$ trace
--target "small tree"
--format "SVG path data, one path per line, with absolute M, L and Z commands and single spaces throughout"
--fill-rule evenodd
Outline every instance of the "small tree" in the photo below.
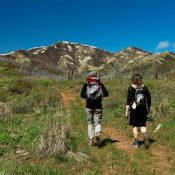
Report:
M 74 75 L 75 69 L 76 71 L 76 67 L 77 66 L 73 65 L 69 68 L 68 73 L 68 80 L 72 80 Z
M 158 62 L 156 60 L 155 65 L 155 79 L 158 79 Z

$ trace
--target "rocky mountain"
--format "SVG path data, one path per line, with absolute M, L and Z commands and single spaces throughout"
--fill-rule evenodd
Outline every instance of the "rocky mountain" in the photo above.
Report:
M 98 71 L 101 75 L 110 76 L 125 76 L 129 75 L 133 72 L 138 71 L 147 76 L 157 77 L 158 76 L 165 76 L 174 74 L 175 70 L 175 53 L 166 52 L 154 54 L 135 47 L 129 47 L 125 49 L 115 53 L 113 53 L 94 47 L 77 43 L 73 43 L 67 42 L 62 41 L 50 46 L 46 46 L 38 47 L 27 50 L 19 50 L 9 53 L 0 55 L 0 62 L 4 62 L 15 66 L 22 72 L 28 74 L 45 74 L 59 76 L 61 77 L 66 76 L 71 79 L 75 76 L 80 76 L 90 71 Z

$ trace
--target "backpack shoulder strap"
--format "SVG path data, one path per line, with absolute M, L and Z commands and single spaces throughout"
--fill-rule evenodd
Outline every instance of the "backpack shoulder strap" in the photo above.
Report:
M 143 88 L 146 90 L 148 89 L 148 88 L 145 84 Z
M 144 92 L 147 92 L 148 90 L 147 86 L 145 84 L 142 89 L 143 89 Z
M 129 92 L 131 92 L 132 86 L 130 85 L 128 89 L 129 89 Z
M 132 94 L 132 87 L 131 84 L 128 88 L 128 96 L 131 101 L 133 101 Z

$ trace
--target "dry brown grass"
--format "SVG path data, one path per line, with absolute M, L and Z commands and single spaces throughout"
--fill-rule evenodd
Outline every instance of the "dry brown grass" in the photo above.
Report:
M 0 102 L 0 116 L 4 119 L 2 120 L 6 120 L 11 117 L 12 113 L 12 111 L 10 107 L 8 107 L 10 106 L 4 103 Z
M 66 154 L 68 150 L 68 125 L 61 122 L 60 123 L 56 122 L 57 123 L 53 123 L 49 125 L 48 125 L 43 133 L 40 138 L 39 145 L 39 153 L 41 157 L 46 155 L 47 156 L 52 156 L 60 154 Z
M 152 110 L 152 115 L 155 117 L 163 117 L 168 118 L 166 117 L 171 117 L 172 109 L 171 111 L 170 105 L 168 99 L 162 98 L 164 99 L 159 100 L 158 102 L 153 105 Z

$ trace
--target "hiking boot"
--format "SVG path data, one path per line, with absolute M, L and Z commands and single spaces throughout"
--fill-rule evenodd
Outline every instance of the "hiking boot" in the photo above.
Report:
M 148 149 L 150 145 L 148 136 L 144 136 L 144 145 L 146 149 Z
M 138 140 L 134 140 L 132 144 L 132 145 L 134 148 L 138 148 L 139 147 L 139 143 Z
M 95 144 L 98 146 L 102 145 L 101 144 L 101 141 L 100 136 L 96 136 L 95 139 L 96 140 Z
M 95 144 L 94 139 L 89 139 L 89 146 L 95 146 Z

